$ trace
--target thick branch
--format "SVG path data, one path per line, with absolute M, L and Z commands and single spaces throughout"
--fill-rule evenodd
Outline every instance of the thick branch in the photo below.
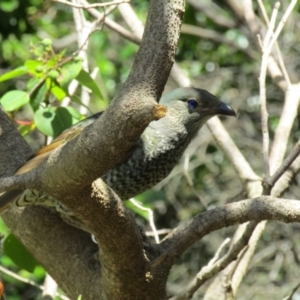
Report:
M 9 119 L 7 115 L 0 109 L 0 162 L 0 177 L 9 176 L 25 162 L 34 154 L 31 149 L 18 132 L 16 127 L 14 125 Z
M 163 299 L 165 292 L 165 285 L 168 273 L 168 268 L 164 272 L 160 270 L 160 276 L 156 276 L 152 273 L 152 280 L 146 277 L 148 262 L 154 258 L 153 253 L 150 258 L 143 250 L 143 239 L 140 231 L 129 211 L 124 207 L 123 203 L 111 189 L 100 179 L 94 182 L 90 188 L 77 195 L 78 198 L 85 199 L 86 205 L 77 208 L 73 196 L 68 199 L 71 204 L 71 209 L 79 212 L 86 217 L 82 221 L 89 230 L 94 233 L 96 239 L 99 246 L 99 259 L 101 262 L 101 281 L 104 288 L 101 293 L 103 299 Z M 156 288 L 149 288 L 150 285 Z
M 101 289 L 101 281 L 100 264 L 95 255 L 98 252 L 97 245 L 92 242 L 90 235 L 84 232 L 67 225 L 57 214 L 51 213 L 48 209 L 37 207 L 23 209 L 11 209 L 6 212 L 3 218 L 11 230 L 15 234 L 34 256 L 45 268 L 50 275 L 58 282 L 60 287 L 66 292 L 71 299 L 76 299 L 81 294 L 88 299 L 97 299 Z

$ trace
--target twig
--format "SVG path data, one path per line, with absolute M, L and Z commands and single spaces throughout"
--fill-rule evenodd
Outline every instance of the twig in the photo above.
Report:
M 231 47 L 243 52 L 247 55 L 252 59 L 257 59 L 257 53 L 256 53 L 247 47 L 242 47 L 235 42 L 227 38 L 223 35 L 219 33 L 216 31 L 210 29 L 202 28 L 201 27 L 188 24 L 183 24 L 182 26 L 181 33 L 186 34 L 197 36 L 205 39 L 209 39 L 218 43 L 228 45 Z
M 300 283 L 298 283 L 292 291 L 291 294 L 281 300 L 292 300 L 293 296 L 297 290 L 300 286 Z
M 246 246 L 239 252 L 236 263 L 232 265 L 234 266 L 233 267 L 227 275 L 224 283 L 223 283 L 226 289 L 226 294 L 228 294 L 230 295 L 230 299 L 233 299 L 234 294 L 235 296 L 235 291 L 232 284 L 233 280 L 232 279 L 233 277 L 236 273 L 236 271 L 239 265 L 247 251 L 249 247 L 250 246 Z M 252 233 L 252 228 L 251 231 Z
M 105 18 L 104 20 L 104 24 L 108 27 L 116 32 L 125 38 L 134 43 L 138 45 L 140 45 L 141 41 L 141 39 L 117 23 L 110 19 L 109 18 Z M 98 10 L 94 8 L 90 8 L 87 12 L 97 19 L 99 19 L 105 15 L 103 14 L 101 14 Z M 84 4 L 86 5 L 90 4 L 85 0 L 81 0 L 82 3 L 86 3 Z
M 266 103 L 266 89 L 265 85 L 266 77 L 267 70 L 268 60 L 272 47 L 270 40 L 274 30 L 276 17 L 277 17 L 278 11 L 280 4 L 279 2 L 276 2 L 272 14 L 268 30 L 264 39 L 263 43 L 261 68 L 259 80 L 260 92 L 261 114 L 261 124 L 263 140 L 263 153 L 264 167 L 265 177 L 268 179 L 270 175 L 269 158 L 269 140 L 268 119 L 268 115 Z M 276 41 L 274 39 L 273 43 Z
M 39 285 L 33 281 L 29 279 L 27 279 L 7 269 L 0 265 L 0 271 L 3 273 L 16 279 L 27 284 L 29 284 L 43 291 L 44 290 L 44 286 Z M 66 300 L 70 300 L 69 298 L 59 293 L 56 293 L 55 295 L 60 297 L 61 299 Z
M 150 226 L 154 234 L 154 236 L 156 243 L 159 243 L 160 241 L 154 221 L 154 216 L 153 211 L 149 208 L 147 208 L 143 206 L 137 201 L 133 198 L 132 197 L 129 201 L 134 205 L 140 209 L 147 212 L 148 213 L 149 223 Z
M 118 6 L 118 10 L 119 10 L 123 18 L 135 36 L 141 39 L 143 34 L 144 28 L 143 24 L 142 23 L 139 19 L 135 12 L 130 4 L 131 3 L 125 3 Z
M 284 193 L 289 187 L 291 183 L 299 172 L 300 170 L 300 158 L 299 155 L 292 165 L 276 183 L 273 189 L 272 190 L 271 195 L 274 196 L 278 197 Z
M 284 254 L 281 252 L 277 252 L 274 263 L 272 264 L 272 268 L 269 274 L 269 280 L 274 282 L 275 281 L 282 266 L 284 259 Z
M 42 299 L 40 300 L 49 300 L 54 298 L 57 292 L 58 285 L 57 284 L 49 274 L 47 272 L 44 282 L 44 286 L 43 284 L 44 289 L 42 295 Z
M 192 180 L 189 174 L 189 170 L 188 172 L 189 166 L 189 156 L 187 153 L 184 158 L 184 161 L 183 172 L 187 180 L 188 184 L 192 190 L 192 191 L 194 194 L 198 199 L 204 208 L 207 209 L 207 205 L 204 200 L 195 188 Z
M 290 153 L 286 158 L 282 164 L 277 170 L 268 180 L 269 181 L 264 181 L 264 183 L 263 184 L 269 195 L 271 190 L 271 189 L 277 181 L 292 164 L 299 155 L 300 153 L 300 141 L 298 141 Z
M 296 84 L 289 85 L 285 93 L 285 99 L 284 104 L 278 125 L 275 132 L 273 144 L 270 155 L 271 166 L 270 167 L 271 174 L 277 169 L 279 168 L 284 158 L 286 152 L 288 141 L 293 125 L 298 113 L 296 107 L 298 107 L 300 100 L 300 83 Z
M 277 41 L 275 43 L 275 47 L 278 57 L 278 62 L 286 82 L 288 86 L 291 85 L 291 82 L 285 66 L 281 52 Z M 264 18 L 266 25 L 269 26 L 269 19 L 268 17 L 263 3 L 262 0 L 258 0 L 258 2 L 259 6 Z
M 265 84 L 268 57 L 269 57 L 273 45 L 277 39 L 288 17 L 297 1 L 292 1 L 289 6 L 277 27 L 274 34 L 272 35 L 277 14 L 279 5 L 279 2 L 276 3 L 273 11 L 268 31 L 265 38 L 262 51 L 263 51 L 260 79 L 259 78 L 260 84 L 260 95 L 261 103 L 262 121 L 263 143 L 263 152 L 265 168 L 266 177 L 266 181 L 268 182 L 270 175 L 269 159 L 268 155 L 269 145 L 269 136 L 267 123 L 268 121 L 268 115 L 266 107 Z M 264 193 L 270 192 L 264 186 Z
M 235 28 L 237 25 L 237 20 L 234 19 L 229 17 L 225 11 L 220 6 L 213 2 L 209 1 L 189 0 L 187 2 L 194 7 L 194 8 L 203 13 L 211 19 L 217 24 L 224 27 L 230 28 Z
M 171 229 L 161 229 L 156 231 L 158 235 L 164 235 L 169 233 L 173 230 Z M 146 235 L 149 236 L 154 236 L 154 232 L 152 231 L 146 231 Z
M 216 252 L 213 258 L 209 261 L 208 266 L 211 266 L 215 264 L 218 259 L 219 261 L 221 253 L 225 247 L 231 240 L 230 238 L 226 238 L 219 247 Z
M 185 73 L 181 68 L 175 61 L 171 70 L 171 75 L 170 73 L 171 78 L 175 81 L 178 86 L 185 87 L 190 87 L 192 84 L 191 80 L 189 79 Z
M 259 223 L 255 221 L 253 223 L 253 228 L 255 228 L 252 233 L 251 237 L 248 243 L 248 247 L 246 253 L 244 253 L 243 258 L 236 267 L 236 270 L 232 277 L 232 288 L 235 295 L 237 293 L 236 292 L 246 273 L 250 262 L 253 256 L 256 249 L 256 246 L 261 236 L 265 229 L 267 222 L 263 221 Z
M 262 188 L 261 187 L 261 179 L 253 170 L 250 165 L 247 161 L 230 136 L 227 131 L 224 127 L 219 118 L 213 118 L 207 122 L 207 125 L 218 145 L 223 151 L 232 164 L 239 177 L 243 181 L 246 186 L 247 192 L 250 197 L 255 197 L 261 195 Z
M 251 262 L 251 268 L 261 265 L 263 261 L 267 261 L 266 260 L 271 258 L 275 256 L 274 255 L 278 250 L 278 248 L 276 244 L 274 243 L 264 248 L 253 256 L 253 258 Z
M 267 25 L 269 25 L 269 19 L 264 6 L 262 2 L 262 0 L 257 0 L 261 11 L 266 24 Z
M 254 222 L 250 222 L 247 226 L 242 238 L 232 245 L 231 246 L 226 255 L 225 255 L 220 259 L 215 260 L 214 258 L 210 261 L 208 265 L 202 268 L 190 285 L 188 287 L 185 292 L 177 295 L 171 298 L 171 300 L 176 300 L 191 299 L 194 294 L 207 280 L 211 278 L 229 265 L 233 261 L 236 259 L 242 249 L 245 249 L 246 244 L 247 245 L 253 231 L 254 226 L 255 226 Z M 226 239 L 219 248 L 216 254 L 221 252 L 222 248 L 228 243 L 228 239 Z
M 76 4 L 65 0 L 51 0 L 54 2 L 58 2 L 63 4 L 68 5 L 74 8 L 77 8 L 87 10 L 92 8 L 96 8 L 108 6 L 113 5 L 130 2 L 129 0 L 123 0 L 110 2 L 98 3 L 91 4 L 85 5 Z
M 271 49 L 273 46 L 273 45 L 279 36 L 281 31 L 293 9 L 297 3 L 297 0 L 292 0 L 286 11 L 283 16 L 279 23 L 273 36 L 269 44 L 269 48 L 268 51 L 271 51 Z M 271 21 L 270 24 L 272 22 L 272 18 L 271 17 Z M 278 1 L 277 3 L 279 3 Z

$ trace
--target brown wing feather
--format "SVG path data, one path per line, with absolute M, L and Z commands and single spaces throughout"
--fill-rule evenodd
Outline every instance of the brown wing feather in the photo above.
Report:
M 24 164 L 21 168 L 19 168 L 15 174 L 15 175 L 19 175 L 28 172 L 37 167 L 48 158 L 51 153 L 51 151 L 48 151 L 48 152 L 41 154 L 37 156 L 35 156 Z
M 52 143 L 46 146 L 41 149 L 28 161 L 15 173 L 17 175 L 25 173 L 37 167 L 48 158 L 52 151 L 61 145 L 66 143 L 80 134 L 83 129 L 94 122 L 103 112 L 99 112 L 89 117 L 84 120 L 77 123 L 70 128 L 66 130 L 53 140 Z
M 36 152 L 35 156 L 38 156 L 45 153 L 53 151 L 55 149 L 61 145 L 64 144 L 77 136 L 78 136 L 83 129 L 84 128 L 79 127 L 77 128 L 72 128 L 64 132 L 55 139 L 52 142 L 52 143 L 44 147 L 37 152 Z

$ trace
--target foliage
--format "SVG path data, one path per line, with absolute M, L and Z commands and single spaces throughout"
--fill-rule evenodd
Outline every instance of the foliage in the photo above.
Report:
M 52 46 L 52 41 L 48 39 L 44 39 L 37 45 L 31 45 L 31 51 L 34 55 L 36 59 L 26 60 L 23 66 L 17 68 L 0 76 L 0 82 L 13 79 L 23 75 L 30 77 L 26 86 L 26 91 L 12 90 L 6 93 L 1 97 L 0 102 L 5 110 L 13 115 L 26 104 L 29 103 L 31 108 L 34 113 L 34 118 L 33 122 L 27 125 L 26 134 L 31 129 L 36 127 L 43 133 L 48 136 L 54 137 L 58 135 L 63 131 L 79 121 L 81 118 L 79 111 L 70 106 L 60 107 L 56 107 L 56 102 L 60 102 L 67 96 L 74 98 L 75 103 L 80 101 L 68 93 L 68 86 L 73 79 L 75 79 L 84 86 L 88 88 L 97 96 L 103 100 L 102 94 L 97 85 L 88 73 L 82 69 L 82 60 L 78 57 L 74 56 L 68 57 L 64 57 L 65 51 L 56 54 Z M 22 128 L 24 131 L 25 124 Z

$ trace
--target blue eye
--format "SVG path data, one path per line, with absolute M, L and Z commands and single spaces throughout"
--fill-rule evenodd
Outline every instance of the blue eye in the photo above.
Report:
M 190 109 L 194 109 L 197 108 L 198 104 L 199 103 L 195 100 L 193 99 L 189 99 L 191 100 L 188 100 L 188 106 Z

